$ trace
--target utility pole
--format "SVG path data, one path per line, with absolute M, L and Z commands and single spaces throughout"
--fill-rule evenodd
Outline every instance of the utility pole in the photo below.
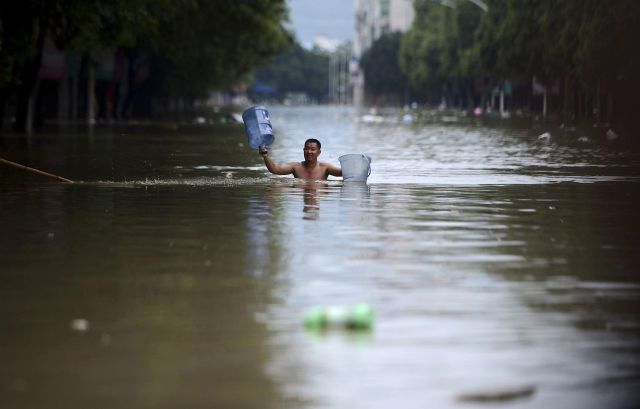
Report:
M 329 88 L 329 103 L 333 105 L 333 100 L 334 96 L 333 93 L 333 53 L 332 53 L 330 54 L 329 55 L 329 81 L 327 85 Z

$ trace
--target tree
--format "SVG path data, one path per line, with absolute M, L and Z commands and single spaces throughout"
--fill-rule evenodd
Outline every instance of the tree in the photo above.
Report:
M 416 17 L 412 26 L 401 41 L 400 54 L 400 67 L 407 76 L 413 88 L 447 99 L 457 97 L 460 103 L 464 95 L 468 97 L 472 93 L 471 84 L 473 62 L 471 56 L 475 31 L 480 22 L 481 9 L 469 1 L 463 0 L 454 0 L 441 4 L 426 0 L 415 1 Z
M 159 62 L 165 69 L 164 74 L 169 94 L 189 96 L 203 96 L 213 89 L 218 89 L 226 87 L 246 76 L 257 66 L 262 64 L 272 56 L 289 48 L 292 41 L 291 35 L 283 28 L 282 23 L 287 17 L 287 10 L 284 0 L 246 0 L 239 2 L 232 0 L 186 0 L 174 16 L 163 21 L 164 28 L 161 33 L 160 47 L 156 52 Z
M 637 38 L 640 38 L 640 2 L 633 0 L 618 0 L 614 2 L 603 2 L 599 0 L 487 0 L 487 11 L 482 13 L 472 0 L 450 0 L 438 2 L 427 0 L 415 0 L 416 17 L 412 26 L 401 42 L 400 65 L 413 87 L 426 90 L 433 94 L 450 94 L 452 89 L 463 87 L 472 78 L 488 79 L 491 84 L 501 84 L 508 78 L 530 95 L 532 77 L 547 85 L 562 81 L 565 90 L 556 99 L 562 99 L 565 120 L 580 116 L 584 117 L 605 112 L 610 120 L 637 126 L 635 108 L 640 86 L 640 53 L 635 52 Z
M 328 89 L 327 84 L 329 57 L 326 53 L 318 50 L 306 50 L 299 43 L 295 42 L 289 51 L 276 55 L 270 63 L 257 68 L 254 76 L 257 83 L 262 83 L 273 88 L 274 97 L 283 98 L 288 92 L 304 93 L 316 101 L 326 100 Z
M 408 81 L 406 77 L 401 70 L 399 64 L 399 56 L 400 44 L 402 36 L 400 32 L 384 34 L 374 42 L 370 48 L 362 55 L 360 63 L 365 75 L 365 89 L 375 96 L 401 94 L 405 91 Z
M 262 62 L 269 56 L 286 48 L 290 41 L 290 35 L 282 25 L 287 18 L 287 9 L 284 0 L 246 0 L 239 2 L 228 0 L 138 0 L 134 2 L 129 0 L 26 0 L 19 2 L 0 2 L 0 105 L 4 108 L 4 99 L 11 94 L 16 94 L 16 128 L 25 130 L 29 128 L 29 109 L 34 97 L 45 37 L 50 36 L 61 49 L 75 48 L 89 55 L 93 50 L 108 47 L 128 46 L 131 55 L 142 54 L 151 55 L 156 65 L 154 74 L 159 95 L 182 95 L 190 97 L 204 95 L 212 89 L 224 87 L 248 74 L 254 66 Z
M 28 130 L 31 126 L 31 114 L 41 60 L 44 41 L 47 36 L 53 39 L 57 46 L 62 50 L 72 47 L 87 51 L 97 47 L 134 44 L 141 35 L 151 35 L 158 32 L 159 20 L 157 11 L 170 4 L 170 0 L 141 0 L 134 3 L 126 0 L 114 0 L 101 2 L 82 0 L 27 0 L 16 3 L 0 2 L 0 28 L 1 32 L 0 51 L 0 65 L 2 72 L 0 79 L 0 106 L 4 107 L 5 98 L 12 93 L 16 93 L 16 130 Z
M 412 26 L 402 39 L 399 55 L 400 68 L 408 78 L 412 87 L 433 92 L 439 92 L 441 83 L 445 80 L 443 66 L 441 59 L 441 48 L 439 43 L 440 37 L 439 32 L 442 26 L 442 15 L 435 10 L 437 6 L 424 1 L 418 1 L 414 3 L 416 10 L 416 16 Z
M 585 99 L 590 98 L 595 109 L 599 109 L 599 95 L 604 92 L 611 98 L 615 93 L 617 101 L 624 101 L 619 107 L 627 107 L 633 104 L 631 95 L 637 91 L 637 73 L 640 69 L 640 58 L 635 51 L 635 39 L 640 38 L 640 3 L 633 0 L 621 0 L 614 2 L 603 2 L 596 0 L 490 0 L 476 35 L 477 42 L 473 55 L 480 68 L 486 73 L 492 73 L 495 79 L 510 77 L 525 83 L 535 76 L 546 84 L 563 78 L 564 85 L 564 111 L 572 107 L 574 99 L 581 101 L 582 109 L 574 108 L 574 116 L 587 114 Z

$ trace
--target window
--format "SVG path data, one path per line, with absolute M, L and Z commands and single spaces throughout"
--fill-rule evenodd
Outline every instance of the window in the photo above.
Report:
M 390 13 L 390 0 L 380 0 L 380 4 L 379 2 L 380 8 L 380 13 L 381 17 L 388 17 Z

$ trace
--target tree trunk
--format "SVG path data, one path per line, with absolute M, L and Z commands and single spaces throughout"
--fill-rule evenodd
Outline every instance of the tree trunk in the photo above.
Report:
M 135 69 L 135 62 L 137 58 L 136 50 L 132 49 L 127 49 L 125 52 L 126 58 L 128 59 L 126 87 L 125 96 L 122 105 L 122 119 L 130 119 L 133 115 L 133 107 L 135 88 L 136 85 L 134 80 L 136 72 Z
M 90 55 L 88 59 L 87 72 L 87 107 L 86 118 L 87 124 L 91 125 L 95 125 L 95 72 Z
M 574 79 L 567 77 L 568 84 L 567 93 L 565 96 L 566 112 L 567 116 L 565 119 L 565 124 L 575 125 L 576 119 L 578 118 L 576 98 L 579 91 Z
M 607 93 L 607 121 L 610 125 L 613 122 L 614 110 L 613 91 L 610 86 Z
M 67 122 L 69 118 L 68 117 L 69 95 L 69 89 L 68 82 L 66 74 L 58 84 L 57 117 L 58 121 Z
M 43 46 L 47 30 L 46 24 L 39 20 L 34 25 L 36 31 L 36 46 L 37 52 L 30 60 L 26 62 L 21 72 L 20 81 L 17 92 L 16 120 L 14 124 L 14 130 L 24 132 L 30 132 L 33 127 L 33 113 L 32 111 L 35 106 L 36 91 L 38 80 L 38 76 L 42 60 Z
M 2 129 L 4 122 L 5 105 L 6 97 L 6 90 L 1 88 L 0 93 L 0 130 Z
M 600 80 L 598 80 L 596 88 L 595 100 L 594 105 L 594 114 L 596 123 L 600 123 L 601 121 L 601 113 L 602 109 L 601 102 L 601 85 Z
M 78 75 L 79 74 L 75 73 L 72 78 L 71 87 L 71 119 L 74 123 L 77 121 L 79 114 L 79 80 Z

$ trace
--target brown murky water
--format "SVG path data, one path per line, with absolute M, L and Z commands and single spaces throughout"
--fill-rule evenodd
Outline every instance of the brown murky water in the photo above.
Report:
M 640 156 L 627 148 L 623 140 L 609 141 L 594 133 L 578 142 L 579 135 L 552 131 L 551 141 L 537 139 L 543 128 L 488 126 L 467 118 L 447 117 L 445 122 L 428 119 L 403 124 L 400 112 L 379 123 L 363 123 L 356 111 L 325 107 L 301 108 L 269 107 L 277 138 L 271 154 L 276 161 L 300 160 L 303 140 L 312 135 L 323 141 L 323 160 L 335 162 L 342 153 L 368 153 L 373 159 L 370 183 L 306 183 L 266 174 L 259 157 L 245 146 L 240 125 L 177 128 L 97 128 L 90 132 L 69 129 L 28 138 L 5 134 L 0 140 L 1 156 L 84 182 L 67 186 L 0 167 L 0 407 L 5 408 L 231 408 L 450 408 L 507 406 L 521 408 L 637 408 L 640 383 Z M 377 314 L 372 331 L 310 333 L 301 325 L 305 312 L 316 306 L 354 304 L 367 301 Z

